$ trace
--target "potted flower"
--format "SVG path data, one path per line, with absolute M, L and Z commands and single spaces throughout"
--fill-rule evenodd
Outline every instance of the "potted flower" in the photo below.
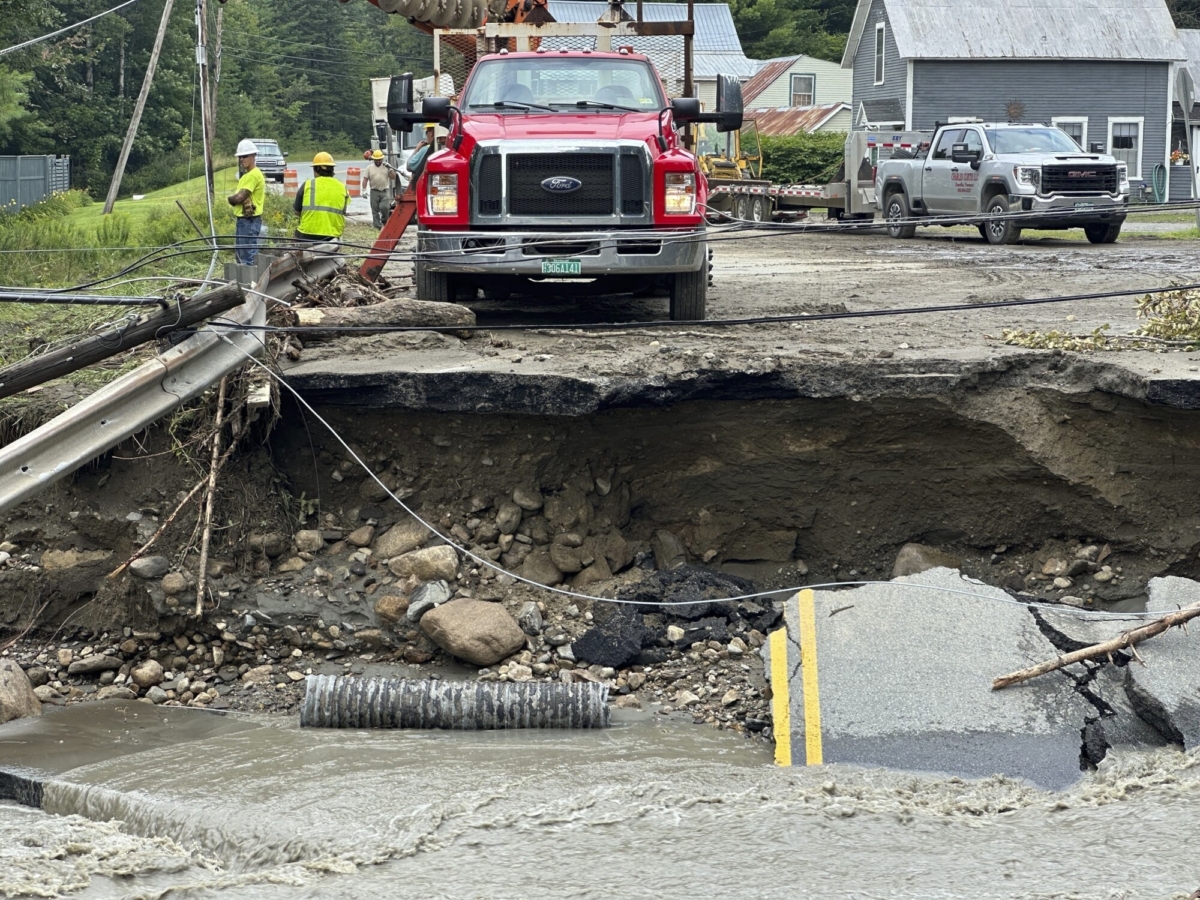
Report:
M 1178 147 L 1170 153 L 1170 163 L 1175 166 L 1185 166 L 1189 161 L 1189 157 L 1187 153 Z

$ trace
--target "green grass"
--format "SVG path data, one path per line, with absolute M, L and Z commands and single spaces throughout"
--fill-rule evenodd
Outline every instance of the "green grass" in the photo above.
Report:
M 198 206 L 204 209 L 205 178 L 201 176 L 145 194 L 140 201 L 130 198 L 120 199 L 115 203 L 113 215 L 125 216 L 133 226 L 138 226 L 154 216 L 173 211 L 178 212 L 177 200 L 191 211 L 191 207 Z M 236 167 L 228 167 L 214 172 L 215 197 L 214 202 L 214 216 L 219 219 L 228 207 L 223 198 L 233 192 L 237 182 Z M 68 222 L 81 228 L 98 227 L 104 218 L 102 201 L 74 210 L 67 218 Z M 207 215 L 205 211 L 203 219 L 196 219 L 202 228 L 206 227 Z

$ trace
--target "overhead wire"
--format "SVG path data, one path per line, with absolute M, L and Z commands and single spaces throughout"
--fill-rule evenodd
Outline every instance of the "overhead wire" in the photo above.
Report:
M 105 17 L 138 2 L 138 0 L 127 0 L 115 7 L 88 18 L 43 35 L 0 50 L 0 57 L 13 53 L 45 41 L 50 40 Z

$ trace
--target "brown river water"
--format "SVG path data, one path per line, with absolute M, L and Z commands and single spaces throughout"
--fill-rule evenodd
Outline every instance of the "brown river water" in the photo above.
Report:
M 649 713 L 618 710 L 608 731 L 475 733 L 301 730 L 294 721 L 232 717 L 198 737 L 151 707 L 129 703 L 98 710 L 81 726 L 28 739 L 0 726 L 0 757 L 57 760 L 58 778 L 46 788 L 45 811 L 0 803 L 0 896 L 195 898 L 688 898 L 1186 898 L 1200 883 L 1200 754 L 1172 751 L 1115 755 L 1067 791 L 1050 793 L 1004 777 L 979 780 L 838 767 L 777 769 L 766 745 Z M 113 749 L 82 766 L 71 766 L 71 741 Z

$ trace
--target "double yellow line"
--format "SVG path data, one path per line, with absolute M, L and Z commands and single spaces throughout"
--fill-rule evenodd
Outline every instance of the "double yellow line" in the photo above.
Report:
M 805 764 L 810 766 L 823 764 L 823 754 L 818 677 L 814 591 L 804 590 L 796 595 L 804 717 L 805 751 Z M 781 766 L 792 766 L 791 727 L 791 704 L 789 679 L 787 625 L 771 633 L 769 640 L 770 653 L 773 724 L 776 763 Z

